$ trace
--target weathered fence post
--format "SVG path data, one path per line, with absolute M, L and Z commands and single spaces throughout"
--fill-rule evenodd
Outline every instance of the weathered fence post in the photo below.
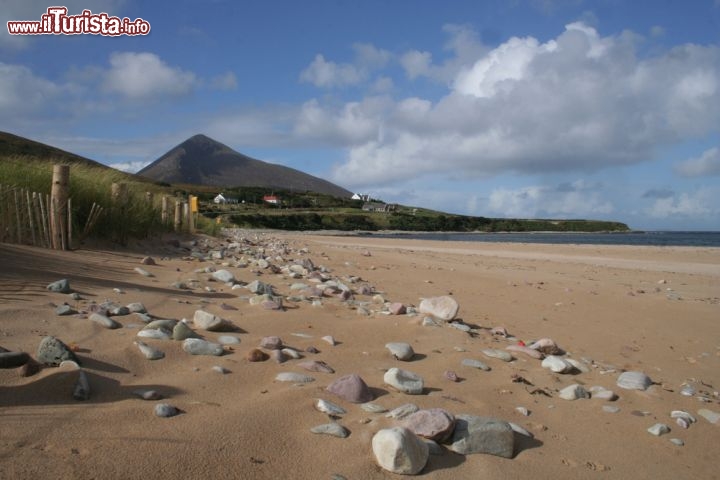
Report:
M 181 228 L 182 224 L 182 204 L 180 201 L 176 201 L 175 207 L 174 218 L 174 231 L 179 232 Z
M 168 200 L 168 196 L 164 195 L 161 200 L 161 221 L 164 226 L 168 223 L 168 207 L 169 203 Z
M 50 218 L 52 237 L 52 244 L 54 249 L 60 249 L 65 250 L 67 247 L 67 202 L 69 194 L 69 181 L 70 169 L 69 165 L 54 165 L 51 194 Z

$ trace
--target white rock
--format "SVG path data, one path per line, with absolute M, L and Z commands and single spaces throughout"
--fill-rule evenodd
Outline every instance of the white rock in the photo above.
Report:
M 574 368 L 582 373 L 588 373 L 591 371 L 590 370 L 586 364 L 582 362 L 572 358 L 564 358 L 564 360 L 574 367 Z
M 324 434 L 334 436 L 340 438 L 346 438 L 350 432 L 344 427 L 336 423 L 329 423 L 327 424 L 319 425 L 311 428 L 310 431 L 316 434 Z
M 616 394 L 612 391 L 605 388 L 601 386 L 594 386 L 590 388 L 590 392 L 593 399 L 597 399 L 601 400 L 612 401 L 616 400 L 618 398 Z
M 649 427 L 647 431 L 652 434 L 656 436 L 659 436 L 670 432 L 670 428 L 667 424 L 657 423 L 650 428 Z
M 389 385 L 398 390 L 408 394 L 421 394 L 423 390 L 424 384 L 422 377 L 412 372 L 396 368 L 391 368 L 384 374 L 384 382 Z
M 442 296 L 438 297 L 435 297 L 423 299 L 420 304 L 418 309 L 420 313 L 433 316 L 441 320 L 450 321 L 457 315 L 459 308 L 457 301 L 453 298 L 449 296 Z
M 199 328 L 210 331 L 216 331 L 224 329 L 228 324 L 221 318 L 211 313 L 201 310 L 197 310 L 194 314 L 193 321 L 194 325 Z
M 219 270 L 213 273 L 212 272 L 212 277 L 218 281 L 225 283 L 233 282 L 236 280 L 235 279 L 234 275 L 230 272 L 226 270 Z
M 586 391 L 584 387 L 578 384 L 573 384 L 564 388 L 559 392 L 558 396 L 563 399 L 568 400 L 574 400 L 582 398 L 590 398 L 590 393 Z
M 543 368 L 547 368 L 556 373 L 568 373 L 572 371 L 575 367 L 570 363 L 566 360 L 558 356 L 553 355 L 549 355 L 542 361 L 541 365 Z
M 621 374 L 617 381 L 617 385 L 623 389 L 646 390 L 653 382 L 648 376 L 641 372 L 629 371 Z
M 425 466 L 429 457 L 429 449 L 426 443 L 407 429 L 401 427 L 379 430 L 372 439 L 372 449 L 377 462 L 382 468 L 393 473 L 408 475 L 418 474 Z
M 136 344 L 141 352 L 147 359 L 152 360 L 160 359 L 164 358 L 165 354 L 160 350 L 148 345 L 141 341 L 135 341 L 134 343 Z
M 385 415 L 387 418 L 400 419 L 404 418 L 408 416 L 413 413 L 418 412 L 419 408 L 416 404 L 407 403 L 409 404 L 404 404 L 392 410 Z
M 307 383 L 312 382 L 316 379 L 310 376 L 298 373 L 290 372 L 280 372 L 275 378 L 276 381 L 288 382 L 297 383 Z
M 467 366 L 473 368 L 479 369 L 485 371 L 490 371 L 490 367 L 484 363 L 478 360 L 472 359 L 464 359 L 460 362 L 463 366 Z
M 410 344 L 402 342 L 392 342 L 384 345 L 397 360 L 406 361 L 412 359 L 415 354 Z
M 386 408 L 380 405 L 374 403 L 368 402 L 369 403 L 365 403 L 361 404 L 361 407 L 364 411 L 372 413 L 383 413 L 388 412 Z
M 347 413 L 345 409 L 338 405 L 326 400 L 318 399 L 315 404 L 315 408 L 321 412 L 331 415 L 342 415 Z
M 485 355 L 492 358 L 496 358 L 506 362 L 509 362 L 513 360 L 512 355 L 508 352 L 503 350 L 495 349 L 484 349 L 480 351 Z

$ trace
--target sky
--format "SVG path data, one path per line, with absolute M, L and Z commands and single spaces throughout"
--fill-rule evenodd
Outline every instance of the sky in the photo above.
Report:
M 305 0 L 178 0 L 173 2 L 128 0 L 72 0 L 51 3 L 34 0 L 0 0 L 0 129 L 76 153 L 125 171 L 136 171 L 196 133 L 202 133 L 254 158 L 295 168 L 385 201 L 461 214 L 496 217 L 601 219 L 621 221 L 638 230 L 720 230 L 720 0 Z M 148 35 L 9 35 L 7 21 L 40 20 L 50 6 L 66 6 L 69 15 L 79 15 L 85 10 L 149 23 Z

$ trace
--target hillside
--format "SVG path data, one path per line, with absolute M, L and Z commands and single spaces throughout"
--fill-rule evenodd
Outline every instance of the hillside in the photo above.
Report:
M 154 162 L 137 173 L 153 180 L 173 184 L 185 184 L 224 187 L 262 187 L 303 192 L 311 191 L 341 197 L 350 197 L 352 193 L 341 187 L 327 181 L 288 167 L 264 162 L 239 153 L 227 146 L 204 135 L 199 134 L 190 138 L 163 155 Z

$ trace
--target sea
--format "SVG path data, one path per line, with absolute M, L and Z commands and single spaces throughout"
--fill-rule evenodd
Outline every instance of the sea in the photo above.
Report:
M 451 241 L 486 242 L 534 243 L 543 244 L 570 244 L 605 245 L 663 246 L 720 247 L 720 231 L 634 231 L 626 232 L 581 233 L 571 232 L 523 232 L 499 233 L 372 233 L 371 237 Z

